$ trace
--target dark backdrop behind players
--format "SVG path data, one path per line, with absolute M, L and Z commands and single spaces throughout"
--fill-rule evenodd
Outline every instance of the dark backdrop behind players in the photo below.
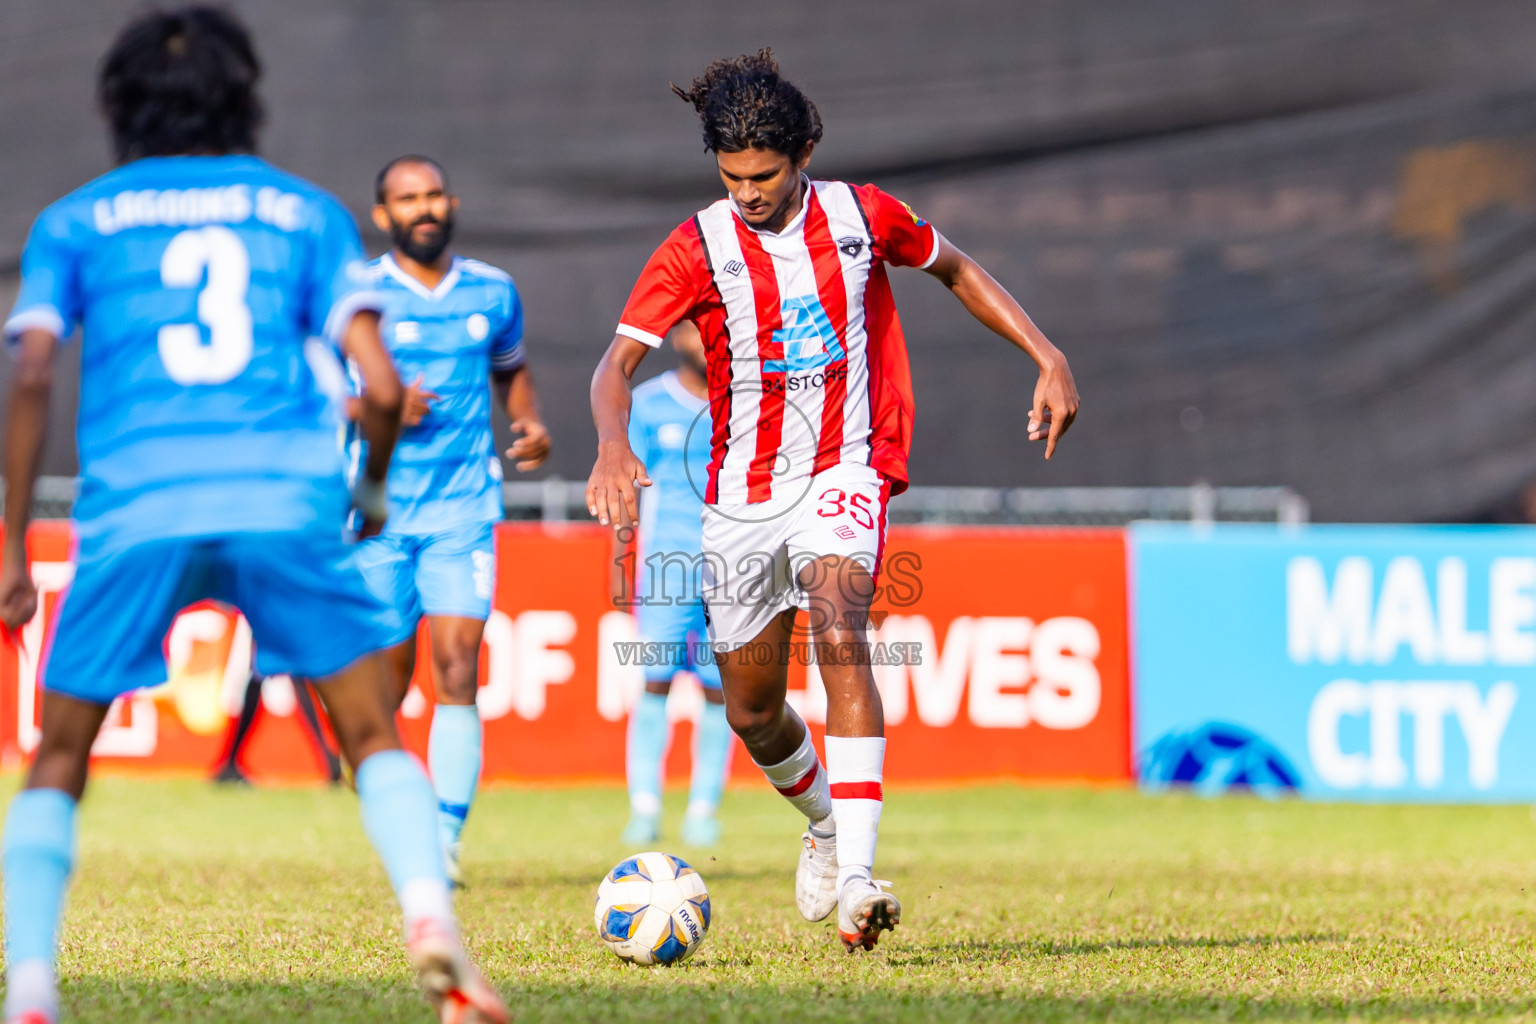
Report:
M 1033 378 L 1026 361 L 951 308 L 955 300 L 914 272 L 893 274 L 912 352 L 920 425 L 912 468 L 915 484 L 1289 484 L 1308 496 L 1317 519 L 1414 520 L 1466 517 L 1514 496 L 1536 472 L 1536 244 L 1536 17 L 1522 0 L 1438 0 L 1391 6 L 1360 0 L 1043 2 L 879 0 L 843 4 L 782 0 L 771 38 L 755 13 L 698 0 L 489 3 L 267 0 L 231 4 L 251 23 L 267 63 L 265 155 L 331 189 L 361 215 L 377 165 L 402 151 L 425 150 L 444 160 L 463 199 L 461 249 L 513 271 L 528 305 L 528 339 L 557 447 L 549 471 L 584 479 L 594 443 L 585 387 L 642 260 L 679 220 L 723 193 L 689 111 L 665 86 L 689 80 L 712 57 L 773 45 L 787 75 L 808 90 L 828 125 L 813 170 L 887 187 L 994 270 L 1073 360 L 1086 405 L 1058 460 L 1047 466 L 1021 433 Z M 39 208 L 109 165 L 90 90 L 96 58 L 135 1 L 6 0 L 0 21 L 0 297 L 8 307 L 26 227 Z M 56 429 L 46 471 L 73 471 L 72 440 Z

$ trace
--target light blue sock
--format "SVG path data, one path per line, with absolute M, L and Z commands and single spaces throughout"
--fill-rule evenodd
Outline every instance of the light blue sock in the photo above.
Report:
M 628 728 L 626 767 L 632 811 L 636 814 L 658 815 L 660 811 L 663 761 L 670 737 L 670 730 L 666 715 L 667 696 L 643 691 L 631 710 Z
M 12 800 L 6 820 L 0 861 L 4 882 L 5 937 L 8 983 L 6 1017 L 31 1009 L 51 1009 L 58 929 L 74 858 L 76 800 L 56 789 L 33 789 L 21 792 Z
M 416 760 L 402 750 L 386 750 L 370 756 L 358 766 L 355 777 L 364 828 L 382 860 L 390 881 L 404 904 L 408 885 L 424 881 L 447 897 L 447 882 L 442 850 L 435 828 L 436 802 L 429 779 Z M 407 919 L 418 916 L 405 906 Z
M 428 766 L 437 800 L 440 839 L 445 847 L 458 841 L 475 795 L 482 767 L 483 749 L 483 728 L 476 705 L 452 705 L 438 704 L 434 710 L 428 745 Z
M 712 816 L 719 806 L 729 766 L 733 734 L 727 722 L 724 705 L 706 701 L 696 727 L 690 788 L 689 813 L 701 816 Z

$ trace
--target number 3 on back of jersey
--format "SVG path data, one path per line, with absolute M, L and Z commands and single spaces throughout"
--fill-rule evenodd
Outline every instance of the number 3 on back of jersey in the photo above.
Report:
M 212 225 L 180 232 L 172 238 L 160 262 L 162 286 L 181 289 L 203 285 L 197 296 L 197 321 L 208 329 L 210 339 L 204 344 L 199 324 L 185 323 L 161 326 L 158 335 L 158 350 L 168 375 L 180 385 L 224 384 L 238 375 L 249 365 L 253 352 L 252 314 L 246 300 L 250 279 L 249 253 L 237 234 L 225 226 Z

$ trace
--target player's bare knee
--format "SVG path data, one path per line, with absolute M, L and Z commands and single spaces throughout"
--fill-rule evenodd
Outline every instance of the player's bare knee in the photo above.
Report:
M 446 651 L 435 659 L 438 678 L 439 698 L 442 703 L 469 704 L 475 702 L 478 686 L 478 648 L 472 653 L 465 651 Z
M 727 723 L 749 748 L 772 739 L 781 730 L 783 718 L 782 707 L 773 708 L 728 702 L 726 708 Z
M 90 751 L 109 707 L 47 691 L 43 697 L 42 728 L 27 779 L 27 788 L 44 788 L 59 789 L 78 799 L 83 792 L 87 776 Z
M 65 792 L 77 799 L 82 795 L 88 771 L 89 756 L 96 732 L 80 728 L 45 729 L 28 772 L 26 787 L 57 789 Z
M 371 714 L 350 707 L 345 715 L 333 715 L 332 720 L 342 754 L 354 770 L 366 759 L 377 752 L 401 748 L 399 736 L 392 716 Z
M 30 789 L 46 788 L 60 790 L 77 800 L 83 795 L 88 773 L 89 743 L 81 750 L 69 749 L 57 744 L 50 750 L 39 749 L 28 772 L 25 788 Z

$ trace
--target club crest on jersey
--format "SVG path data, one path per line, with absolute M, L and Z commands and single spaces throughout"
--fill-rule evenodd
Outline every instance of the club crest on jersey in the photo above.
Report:
M 842 252 L 851 258 L 855 258 L 859 256 L 865 244 L 864 240 L 861 238 L 850 236 L 837 239 L 837 245 Z
M 765 359 L 763 366 L 764 373 L 796 373 L 821 367 L 845 359 L 846 355 L 841 341 L 818 297 L 813 294 L 783 300 L 780 309 L 782 327 L 772 332 L 772 341 L 783 346 L 784 359 Z

